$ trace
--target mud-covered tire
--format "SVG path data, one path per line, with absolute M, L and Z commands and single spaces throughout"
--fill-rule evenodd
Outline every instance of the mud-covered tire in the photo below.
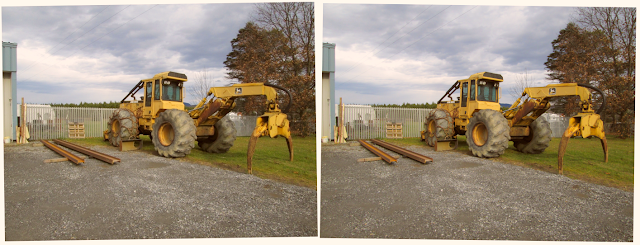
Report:
M 434 147 L 433 138 L 429 133 L 428 127 L 429 117 L 430 119 L 432 112 L 433 114 L 433 110 L 429 112 L 425 118 L 424 122 L 423 131 L 424 141 L 427 146 L 429 146 Z
M 112 115 L 108 123 L 108 139 L 111 145 L 118 147 L 121 144 L 122 140 L 126 140 L 137 139 L 139 134 L 138 129 L 138 121 L 133 112 L 127 109 L 117 109 Z
M 174 158 L 187 156 L 195 146 L 196 136 L 196 128 L 192 118 L 191 118 L 187 112 L 175 109 L 171 109 L 160 113 L 156 119 L 152 127 L 152 140 L 155 149 L 161 156 Z
M 500 157 L 508 147 L 508 143 L 510 139 L 510 130 L 507 120 L 500 112 L 488 109 L 475 112 L 468 123 L 466 133 L 467 143 L 473 155 L 478 157 L 489 158 Z
M 235 128 L 233 123 L 230 118 L 225 116 L 214 125 L 215 129 L 215 134 L 211 137 L 206 139 L 198 140 L 198 144 L 201 149 L 207 152 L 212 153 L 224 153 L 228 151 L 233 145 L 236 139 L 237 130 Z
M 541 154 L 548 147 L 552 137 L 551 136 L 552 133 L 549 122 L 543 117 L 538 117 L 530 126 L 530 136 L 518 141 L 514 141 L 514 146 L 518 151 L 529 154 Z
M 453 118 L 449 112 L 443 109 L 433 109 L 429 114 L 426 120 L 425 127 L 425 142 L 430 146 L 435 146 L 437 140 L 452 139 L 455 134 L 454 126 L 454 122 Z

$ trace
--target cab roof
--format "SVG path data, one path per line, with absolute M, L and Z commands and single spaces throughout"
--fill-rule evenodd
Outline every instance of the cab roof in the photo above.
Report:
M 502 75 L 494 73 L 488 72 L 479 72 L 481 73 L 477 73 L 470 76 L 469 79 L 486 79 L 495 81 L 499 82 L 503 82 L 503 78 Z
M 187 81 L 187 77 L 185 74 L 169 71 L 160 73 L 154 75 L 153 79 L 165 78 L 169 78 L 182 81 L 185 82 Z

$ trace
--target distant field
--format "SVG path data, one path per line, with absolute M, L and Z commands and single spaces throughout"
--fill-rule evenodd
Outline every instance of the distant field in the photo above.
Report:
M 603 150 L 599 139 L 595 138 L 589 139 L 575 138 L 570 140 L 564 157 L 563 171 L 564 175 L 574 179 L 578 179 L 593 183 L 614 187 L 627 191 L 633 191 L 634 171 L 634 143 L 633 138 L 621 139 L 612 137 L 607 139 L 609 151 L 609 161 L 605 164 Z M 541 154 L 526 154 L 518 152 L 510 141 L 509 147 L 501 157 L 495 158 L 493 160 L 520 166 L 525 166 L 544 171 L 554 173 L 558 173 L 557 163 L 558 149 L 560 138 L 553 138 L 548 148 Z M 406 138 L 404 139 L 383 139 L 388 142 L 409 145 L 416 145 L 427 146 L 418 138 Z M 464 136 L 458 136 L 459 147 L 456 151 L 466 154 L 471 154 Z

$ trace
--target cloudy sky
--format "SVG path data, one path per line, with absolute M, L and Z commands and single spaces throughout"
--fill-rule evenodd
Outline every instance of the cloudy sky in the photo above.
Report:
M 323 4 L 323 41 L 336 44 L 335 52 L 336 60 L 336 100 L 341 96 L 346 104 L 416 103 L 437 102 L 455 81 L 466 78 L 475 73 L 487 71 L 502 74 L 505 80 L 502 86 L 502 103 L 511 103 L 516 99 L 509 91 L 518 78 L 523 78 L 526 73 L 535 86 L 543 86 L 547 84 L 544 62 L 552 50 L 551 43 L 572 18 L 575 9 L 568 7 L 556 7 L 441 5 L 413 5 L 399 4 L 393 5 L 371 4 Z
M 348 103 L 420 103 L 437 101 L 455 80 L 462 79 L 476 72 L 488 71 L 502 74 L 504 78 L 502 102 L 512 102 L 514 98 L 509 91 L 515 80 L 526 72 L 536 85 L 546 85 L 544 63 L 551 50 L 551 43 L 571 19 L 574 11 L 572 7 L 501 7 L 511 2 L 480 2 L 494 5 L 471 6 L 468 1 L 455 1 L 453 7 L 437 0 L 433 5 L 390 4 L 353 4 L 339 4 L 316 1 L 316 5 L 322 4 L 323 8 L 317 8 L 317 27 L 323 35 L 316 40 L 336 44 L 336 95 Z M 66 103 L 118 101 L 141 79 L 148 78 L 157 73 L 170 70 L 185 73 L 192 80 L 205 69 L 216 82 L 215 86 L 227 86 L 223 62 L 231 49 L 230 42 L 250 18 L 254 5 L 250 3 L 170 4 L 135 0 L 133 5 L 53 6 L 2 6 L 2 40 L 18 44 L 18 98 L 24 97 L 29 103 Z M 536 1 L 532 4 L 557 4 L 574 7 L 577 1 Z M 201 99 L 187 95 L 188 103 Z M 603 4 L 603 2 L 579 2 L 582 4 Z M 38 5 L 38 1 L 24 1 L 30 5 Z
M 73 6 L 22 7 L 2 6 L 2 41 L 18 43 L 18 98 L 24 97 L 27 103 L 67 103 L 120 101 L 138 81 L 168 70 L 185 73 L 191 80 L 205 69 L 218 87 L 227 85 L 230 81 L 225 79 L 224 59 L 231 50 L 230 42 L 250 18 L 254 4 L 245 3 L 241 4 L 188 4 L 180 5 L 158 4 Z M 192 97 L 187 94 L 186 101 L 191 102 L 201 99 Z

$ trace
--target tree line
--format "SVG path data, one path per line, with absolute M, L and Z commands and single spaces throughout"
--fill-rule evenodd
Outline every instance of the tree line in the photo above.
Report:
M 549 73 L 547 79 L 563 83 L 572 83 L 589 84 L 603 91 L 607 101 L 603 106 L 598 94 L 595 107 L 606 106 L 602 116 L 605 122 L 611 122 L 613 126 L 610 130 L 623 138 L 629 137 L 633 135 L 635 112 L 636 21 L 636 8 L 594 7 L 577 8 L 575 21 L 568 23 L 552 43 L 553 51 L 549 56 L 545 65 Z M 575 98 L 561 98 L 557 104 L 562 105 L 554 110 L 568 116 L 575 115 L 580 109 L 579 101 Z
M 53 103 L 47 104 L 53 107 L 74 107 L 95 108 L 119 108 L 120 103 L 111 101 L 109 102 L 102 102 L 98 103 L 88 102 L 80 102 L 79 104 L 73 103 Z

